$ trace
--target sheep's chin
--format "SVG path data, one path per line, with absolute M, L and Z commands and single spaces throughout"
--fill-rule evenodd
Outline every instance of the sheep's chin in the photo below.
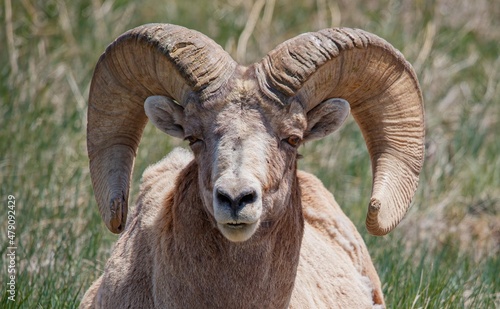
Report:
M 217 223 L 217 226 L 222 235 L 232 242 L 242 242 L 246 241 L 252 237 L 256 231 L 259 225 L 259 221 L 253 223 L 239 224 L 225 224 Z

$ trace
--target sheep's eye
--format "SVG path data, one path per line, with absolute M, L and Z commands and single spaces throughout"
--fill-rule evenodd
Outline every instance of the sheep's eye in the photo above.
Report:
M 294 147 L 298 147 L 300 144 L 302 140 L 299 136 L 295 135 L 291 135 L 286 139 L 285 140 L 288 144 Z
M 196 143 L 200 141 L 201 140 L 193 136 L 188 136 L 183 139 L 187 141 L 188 141 L 190 146 L 191 146 Z

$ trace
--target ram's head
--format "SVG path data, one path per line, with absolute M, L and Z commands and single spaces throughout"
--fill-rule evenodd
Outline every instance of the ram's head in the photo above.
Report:
M 339 127 L 351 111 L 363 134 L 371 157 L 373 173 L 373 188 L 366 222 L 368 230 L 374 235 L 385 235 L 397 225 L 406 212 L 416 189 L 423 158 L 424 120 L 422 99 L 417 79 L 411 67 L 399 52 L 382 39 L 360 30 L 344 29 L 330 29 L 301 35 L 281 44 L 258 63 L 248 66 L 239 65 L 217 44 L 200 33 L 177 26 L 153 24 L 140 27 L 127 32 L 110 45 L 97 64 L 91 86 L 88 119 L 88 146 L 92 180 L 101 215 L 110 231 L 118 233 L 123 230 L 127 214 L 128 194 L 132 168 L 140 139 L 148 117 L 159 128 L 170 135 L 188 140 L 195 156 L 198 175 L 199 194 L 210 217 L 224 236 L 232 241 L 244 241 L 251 237 L 263 223 L 275 221 L 286 211 L 285 206 L 295 194 L 297 147 L 305 141 L 325 136 Z

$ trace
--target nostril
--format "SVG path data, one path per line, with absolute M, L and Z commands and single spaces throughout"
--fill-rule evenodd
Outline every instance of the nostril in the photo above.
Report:
M 249 191 L 248 191 L 241 194 L 237 200 L 237 204 L 240 208 L 243 207 L 248 204 L 255 202 L 257 195 L 255 191 L 253 190 Z
M 229 194 L 219 188 L 217 188 L 216 193 L 216 198 L 220 205 L 226 205 L 224 206 L 232 207 L 233 201 Z
M 219 205 L 230 208 L 236 211 L 238 211 L 244 207 L 244 206 L 255 202 L 257 198 L 257 193 L 255 190 L 247 188 L 237 195 L 235 194 L 233 195 L 221 188 L 217 188 L 215 196 Z

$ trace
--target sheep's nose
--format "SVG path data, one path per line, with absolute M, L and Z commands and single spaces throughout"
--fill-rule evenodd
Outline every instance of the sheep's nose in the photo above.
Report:
M 220 205 L 231 209 L 235 215 L 244 207 L 249 204 L 251 204 L 255 202 L 257 198 L 257 193 L 255 189 L 247 187 L 234 194 L 230 193 L 229 191 L 222 188 L 216 188 L 216 198 L 219 204 Z

